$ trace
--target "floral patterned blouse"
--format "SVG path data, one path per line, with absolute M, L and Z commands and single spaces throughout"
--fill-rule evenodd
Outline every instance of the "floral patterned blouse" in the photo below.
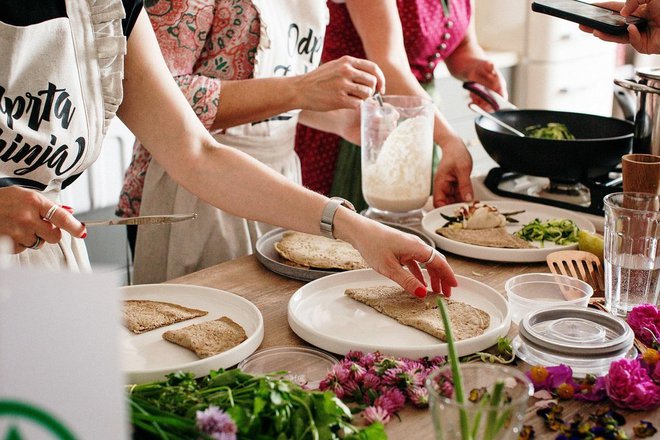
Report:
M 150 19 L 166 62 L 177 83 L 202 123 L 210 130 L 221 100 L 221 80 L 247 80 L 253 76 L 254 60 L 260 36 L 260 24 L 257 11 L 250 0 L 145 0 L 145 7 Z M 145 176 L 151 157 L 148 151 L 138 142 L 134 148 L 132 160 L 124 176 L 124 182 L 116 212 L 120 216 L 135 216 L 139 214 Z

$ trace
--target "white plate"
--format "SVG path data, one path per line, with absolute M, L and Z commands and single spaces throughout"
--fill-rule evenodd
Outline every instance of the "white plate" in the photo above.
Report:
M 364 269 L 327 276 L 309 283 L 293 294 L 288 305 L 288 317 L 289 325 L 297 335 L 311 344 L 331 352 L 344 355 L 351 350 L 371 352 L 377 350 L 385 354 L 413 358 L 447 354 L 447 345 L 431 335 L 399 323 L 368 306 L 345 296 L 344 291 L 348 288 L 373 287 L 383 285 L 395 285 L 394 282 L 370 269 Z M 490 315 L 490 325 L 482 335 L 456 342 L 458 354 L 462 356 L 486 349 L 497 342 L 498 337 L 506 335 L 510 326 L 510 313 L 505 298 L 487 285 L 465 277 L 457 276 L 459 285 L 452 290 L 452 298 L 480 308 Z
M 466 204 L 458 203 L 435 209 L 425 214 L 422 220 L 422 227 L 426 233 L 432 237 L 439 248 L 458 255 L 485 260 L 509 262 L 543 262 L 548 254 L 561 250 L 577 249 L 577 243 L 566 245 L 557 245 L 553 242 L 545 241 L 542 248 L 540 242 L 531 242 L 535 249 L 512 249 L 481 246 L 465 243 L 449 239 L 435 232 L 448 222 L 441 215 L 455 216 L 455 209 Z M 510 234 L 519 230 L 526 224 L 537 218 L 543 221 L 554 219 L 571 219 L 580 229 L 592 233 L 596 231 L 593 223 L 586 218 L 571 211 L 539 204 L 515 201 L 483 201 L 482 203 L 497 207 L 502 212 L 526 211 L 513 217 L 520 223 L 509 224 L 505 227 Z
M 206 374 L 213 369 L 232 367 L 253 353 L 261 344 L 264 334 L 263 316 L 255 305 L 243 298 L 228 292 L 206 287 L 172 284 L 148 284 L 121 288 L 124 300 L 137 299 L 170 302 L 184 306 L 209 311 L 207 315 L 163 327 L 140 334 L 135 334 L 123 327 L 121 350 L 122 364 L 128 383 L 140 383 L 163 380 L 166 374 L 178 371 L 192 372 L 198 377 Z M 242 326 L 245 330 L 248 338 L 236 347 L 205 359 L 199 359 L 192 351 L 163 339 L 162 334 L 166 331 L 221 318 L 227 316 Z

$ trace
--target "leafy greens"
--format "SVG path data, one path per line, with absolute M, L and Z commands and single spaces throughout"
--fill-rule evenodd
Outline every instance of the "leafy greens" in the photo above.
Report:
M 197 380 L 192 374 L 180 372 L 168 375 L 166 381 L 132 386 L 129 390 L 129 398 L 132 410 L 132 423 L 140 439 L 146 433 L 162 439 L 197 438 L 208 438 L 197 430 L 195 423 L 196 412 L 213 405 L 225 411 L 236 423 L 239 439 L 314 440 L 385 440 L 386 436 L 382 425 L 377 423 L 360 430 L 351 424 L 351 412 L 333 393 L 305 390 L 290 381 L 269 376 L 252 376 L 237 369 L 225 371 L 221 369 Z

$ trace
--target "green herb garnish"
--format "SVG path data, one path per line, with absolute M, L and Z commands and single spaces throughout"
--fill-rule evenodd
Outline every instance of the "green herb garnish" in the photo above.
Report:
M 534 138 L 558 140 L 574 140 L 575 136 L 571 133 L 565 125 L 561 123 L 554 123 L 552 122 L 545 125 L 536 125 L 525 127 L 525 134 L 530 137 Z
M 132 410 L 132 422 L 137 434 L 148 433 L 164 439 L 177 439 L 181 438 L 200 439 L 209 438 L 197 430 L 195 422 L 196 413 L 213 405 L 224 411 L 236 423 L 238 439 L 256 439 L 261 438 L 307 440 L 336 440 L 340 439 L 363 440 L 385 440 L 386 436 L 382 424 L 376 423 L 361 430 L 351 424 L 351 411 L 333 393 L 306 390 L 289 381 L 271 376 L 253 376 L 236 369 L 225 371 L 221 369 L 199 379 L 188 373 L 169 374 L 166 381 L 133 386 L 129 388 L 129 398 Z
M 543 247 L 543 241 L 550 241 L 556 244 L 561 245 L 578 242 L 578 237 L 579 229 L 573 221 L 568 219 L 555 219 L 542 222 L 538 218 L 524 226 L 521 230 L 517 231 L 515 235 L 527 241 L 539 241 Z

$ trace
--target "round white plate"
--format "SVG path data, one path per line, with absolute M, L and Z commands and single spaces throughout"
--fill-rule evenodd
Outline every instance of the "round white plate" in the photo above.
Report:
M 463 203 L 458 203 L 435 209 L 425 214 L 422 220 L 422 227 L 427 234 L 431 236 L 439 248 L 457 255 L 485 260 L 508 262 L 543 262 L 550 253 L 561 250 L 577 249 L 577 243 L 566 245 L 559 245 L 545 240 L 542 247 L 540 242 L 531 242 L 535 249 L 512 249 L 481 246 L 465 243 L 449 239 L 437 233 L 436 230 L 444 226 L 447 222 L 440 214 L 454 216 L 456 208 L 467 205 Z M 537 218 L 543 221 L 554 219 L 571 219 L 580 229 L 592 233 L 596 231 L 593 223 L 586 218 L 571 211 L 545 205 L 518 201 L 483 201 L 482 203 L 497 207 L 500 212 L 510 212 L 522 210 L 526 211 L 513 217 L 520 223 L 509 224 L 505 227 L 510 234 L 519 230 L 525 225 Z
M 328 276 L 309 283 L 293 294 L 288 305 L 288 317 L 289 325 L 297 335 L 311 344 L 331 352 L 344 355 L 352 349 L 368 352 L 377 351 L 390 355 L 412 358 L 447 354 L 447 345 L 431 335 L 411 327 L 403 325 L 368 306 L 343 295 L 346 288 L 361 288 L 395 284 L 394 282 L 370 269 L 363 269 Z M 479 308 L 490 314 L 490 325 L 482 335 L 456 342 L 458 354 L 462 356 L 486 349 L 497 342 L 498 337 L 506 335 L 510 326 L 510 313 L 505 298 L 487 285 L 465 277 L 457 276 L 459 286 L 452 290 L 452 298 Z
M 206 287 L 174 284 L 147 284 L 121 288 L 124 300 L 135 299 L 169 302 L 192 308 L 209 311 L 207 315 L 156 329 L 140 334 L 135 334 L 123 327 L 121 350 L 122 367 L 126 375 L 127 383 L 140 383 L 163 380 L 166 374 L 178 371 L 192 372 L 198 377 L 208 374 L 211 369 L 232 367 L 253 353 L 261 344 L 264 334 L 263 316 L 256 306 L 244 298 L 228 292 Z M 229 350 L 207 358 L 199 359 L 192 351 L 163 339 L 162 334 L 166 331 L 221 318 L 227 316 L 242 326 L 248 337 L 244 342 Z

